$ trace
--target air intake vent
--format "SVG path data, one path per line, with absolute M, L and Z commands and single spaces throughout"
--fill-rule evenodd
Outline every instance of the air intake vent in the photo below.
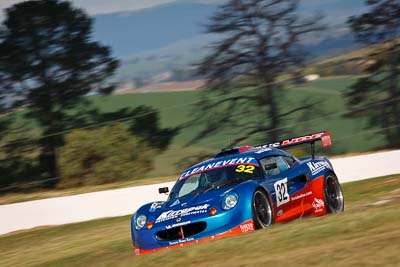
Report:
M 158 240 L 176 240 L 192 236 L 201 232 L 206 228 L 207 224 L 204 222 L 197 222 L 199 223 L 195 223 L 177 227 L 157 232 L 156 236 Z
M 215 156 L 215 158 L 228 156 L 229 155 L 239 154 L 240 152 L 239 148 L 229 148 L 231 149 L 227 149 L 223 150 Z

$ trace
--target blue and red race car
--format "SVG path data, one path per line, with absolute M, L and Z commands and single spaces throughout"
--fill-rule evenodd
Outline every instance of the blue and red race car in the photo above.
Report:
M 334 213 L 343 212 L 344 208 L 343 192 L 329 160 L 324 157 L 314 157 L 314 145 L 316 141 L 321 141 L 323 146 L 328 146 L 332 144 L 329 132 L 320 132 L 272 143 L 253 147 L 249 146 L 224 150 L 213 158 L 200 163 L 182 173 L 170 192 L 167 188 L 160 188 L 160 193 L 169 193 L 168 201 L 149 203 L 139 208 L 133 216 L 131 222 L 132 238 L 135 251 L 137 255 L 200 242 L 225 236 L 243 233 L 267 227 L 274 223 L 287 221 L 307 215 L 314 216 L 320 216 L 330 212 Z M 306 143 L 311 144 L 312 156 L 299 159 L 278 148 L 286 148 Z

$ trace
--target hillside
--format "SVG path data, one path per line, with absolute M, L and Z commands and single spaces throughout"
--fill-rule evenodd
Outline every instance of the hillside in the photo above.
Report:
M 186 0 L 184 1 L 174 1 L 168 4 L 160 5 L 145 9 L 100 15 L 95 16 L 94 33 L 94 39 L 111 46 L 114 55 L 121 59 L 123 63 L 117 75 L 117 80 L 130 81 L 136 78 L 146 78 L 176 69 L 185 69 L 198 60 L 207 52 L 206 46 L 217 38 L 205 33 L 205 25 L 221 1 L 210 1 Z M 351 51 L 357 48 L 353 41 L 346 25 L 346 21 L 349 16 L 363 11 L 363 0 L 345 1 L 336 0 L 324 1 L 307 0 L 300 3 L 300 13 L 304 16 L 311 16 L 317 12 L 325 16 L 323 23 L 328 27 L 324 32 L 308 36 L 302 41 L 313 57 L 323 56 L 325 58 L 339 55 L 341 53 Z
M 174 1 L 168 4 L 160 5 L 150 8 L 133 11 L 106 14 L 94 16 L 95 21 L 94 28 L 94 38 L 106 44 L 111 46 L 116 56 L 121 58 L 125 58 L 131 55 L 139 54 L 150 51 L 153 51 L 184 42 L 189 43 L 194 46 L 199 43 L 200 39 L 207 39 L 208 37 L 204 35 L 204 25 L 208 22 L 208 18 L 216 11 L 218 4 L 222 1 L 206 1 L 186 0 L 184 1 Z M 323 1 L 307 0 L 300 3 L 300 13 L 304 16 L 310 16 L 317 12 L 324 15 L 324 22 L 327 26 L 336 26 L 329 28 L 329 34 L 325 33 L 321 38 L 314 37 L 313 40 L 307 40 L 306 43 L 315 45 L 321 43 L 328 37 L 339 37 L 344 35 L 338 32 L 345 32 L 345 22 L 349 16 L 359 13 L 363 10 L 363 0 L 345 1 L 337 0 Z M 326 43 L 325 45 L 328 46 L 333 44 Z M 340 28 L 335 27 L 340 24 Z
M 299 112 L 288 118 L 286 124 L 288 133 L 281 138 L 289 137 L 293 134 L 299 134 L 323 130 L 331 130 L 334 142 L 334 147 L 323 150 L 323 154 L 340 154 L 359 151 L 369 151 L 383 146 L 382 135 L 363 130 L 367 120 L 359 119 L 349 119 L 341 117 L 346 110 L 345 101 L 341 93 L 356 80 L 357 76 L 344 76 L 342 77 L 329 77 L 294 87 L 288 87 L 286 91 L 287 102 L 281 104 L 284 112 L 298 101 L 306 100 L 313 101 L 320 101 L 320 105 L 310 114 Z M 141 104 L 152 106 L 160 111 L 161 122 L 163 127 L 171 127 L 182 126 L 190 120 L 196 110 L 196 105 L 200 100 L 202 94 L 201 90 L 181 92 L 149 93 L 122 95 L 116 95 L 105 97 L 100 96 L 91 98 L 95 105 L 104 111 L 114 111 L 121 108 L 133 108 Z M 241 129 L 227 129 L 194 143 L 188 143 L 201 129 L 202 125 L 194 125 L 182 129 L 179 135 L 174 140 L 170 148 L 162 154 L 157 156 L 155 163 L 155 169 L 147 176 L 152 177 L 173 174 L 178 172 L 198 156 L 209 153 L 214 153 L 227 146 L 231 140 L 241 137 Z M 255 144 L 264 141 L 259 134 L 254 140 L 247 140 L 246 144 Z M 251 116 L 262 118 L 263 114 L 256 113 Z
M 206 22 L 208 17 L 215 11 L 217 5 L 185 2 L 179 2 L 136 11 L 99 15 L 95 17 L 95 25 L 94 38 L 112 47 L 114 53 L 117 57 L 124 58 L 130 55 L 161 48 L 185 39 L 189 39 L 203 32 L 202 24 Z

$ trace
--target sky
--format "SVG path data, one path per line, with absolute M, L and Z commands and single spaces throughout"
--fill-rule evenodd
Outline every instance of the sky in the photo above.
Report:
M 103 14 L 136 10 L 153 7 L 159 5 L 177 2 L 184 2 L 186 1 L 204 3 L 221 3 L 227 0 L 69 0 L 77 7 L 83 8 L 91 15 Z M 342 14 L 343 16 L 347 16 L 355 11 L 348 8 L 348 4 L 343 0 L 305 0 L 301 2 L 303 7 L 310 10 L 321 5 L 321 1 L 325 4 L 334 3 L 336 8 L 341 10 L 341 12 L 335 12 L 335 14 Z M 18 2 L 23 2 L 23 0 L 0 0 L 0 8 L 2 12 L 0 12 L 0 22 L 4 20 L 4 9 L 9 7 Z M 352 1 L 361 3 L 364 0 L 350 0 Z M 325 10 L 325 13 L 330 13 L 329 10 Z
M 72 0 L 74 6 L 79 7 L 84 9 L 91 15 L 104 14 L 109 13 L 129 11 L 136 10 L 153 7 L 159 5 L 176 2 L 181 0 Z M 19 2 L 23 2 L 23 0 L 0 0 L 0 8 L 2 11 L 0 15 L 0 21 L 4 21 L 4 9 L 9 7 Z M 193 2 L 205 3 L 216 2 L 221 2 L 224 0 L 193 0 Z

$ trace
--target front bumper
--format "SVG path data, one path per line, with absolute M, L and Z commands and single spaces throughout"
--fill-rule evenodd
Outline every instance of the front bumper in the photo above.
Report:
M 254 223 L 252 219 L 252 211 L 244 206 L 239 206 L 227 211 L 220 210 L 214 215 L 210 215 L 211 206 L 206 213 L 202 213 L 189 216 L 185 216 L 157 223 L 150 229 L 146 229 L 136 230 L 132 221 L 132 239 L 136 254 L 144 254 L 142 253 L 157 251 L 164 248 L 179 247 L 188 244 L 198 243 L 204 241 L 217 238 L 218 237 L 247 232 L 254 230 Z M 167 236 L 159 233 L 169 231 L 173 228 L 176 231 L 180 229 L 183 232 L 181 236 L 176 235 L 176 232 Z M 191 234 L 187 234 L 183 229 L 192 227 L 196 225 L 206 226 L 195 230 L 191 229 Z M 147 218 L 154 222 L 155 217 Z M 242 205 L 247 205 L 247 203 L 242 202 Z
M 248 232 L 255 230 L 254 221 L 250 219 L 225 232 L 219 233 L 209 236 L 196 239 L 195 237 L 190 237 L 173 241 L 169 241 L 168 245 L 156 248 L 148 249 L 142 249 L 137 246 L 134 246 L 134 251 L 136 255 L 142 255 L 154 252 L 161 251 L 169 249 L 182 247 L 194 244 L 197 244 L 202 242 L 219 238 L 229 236 L 235 235 Z

